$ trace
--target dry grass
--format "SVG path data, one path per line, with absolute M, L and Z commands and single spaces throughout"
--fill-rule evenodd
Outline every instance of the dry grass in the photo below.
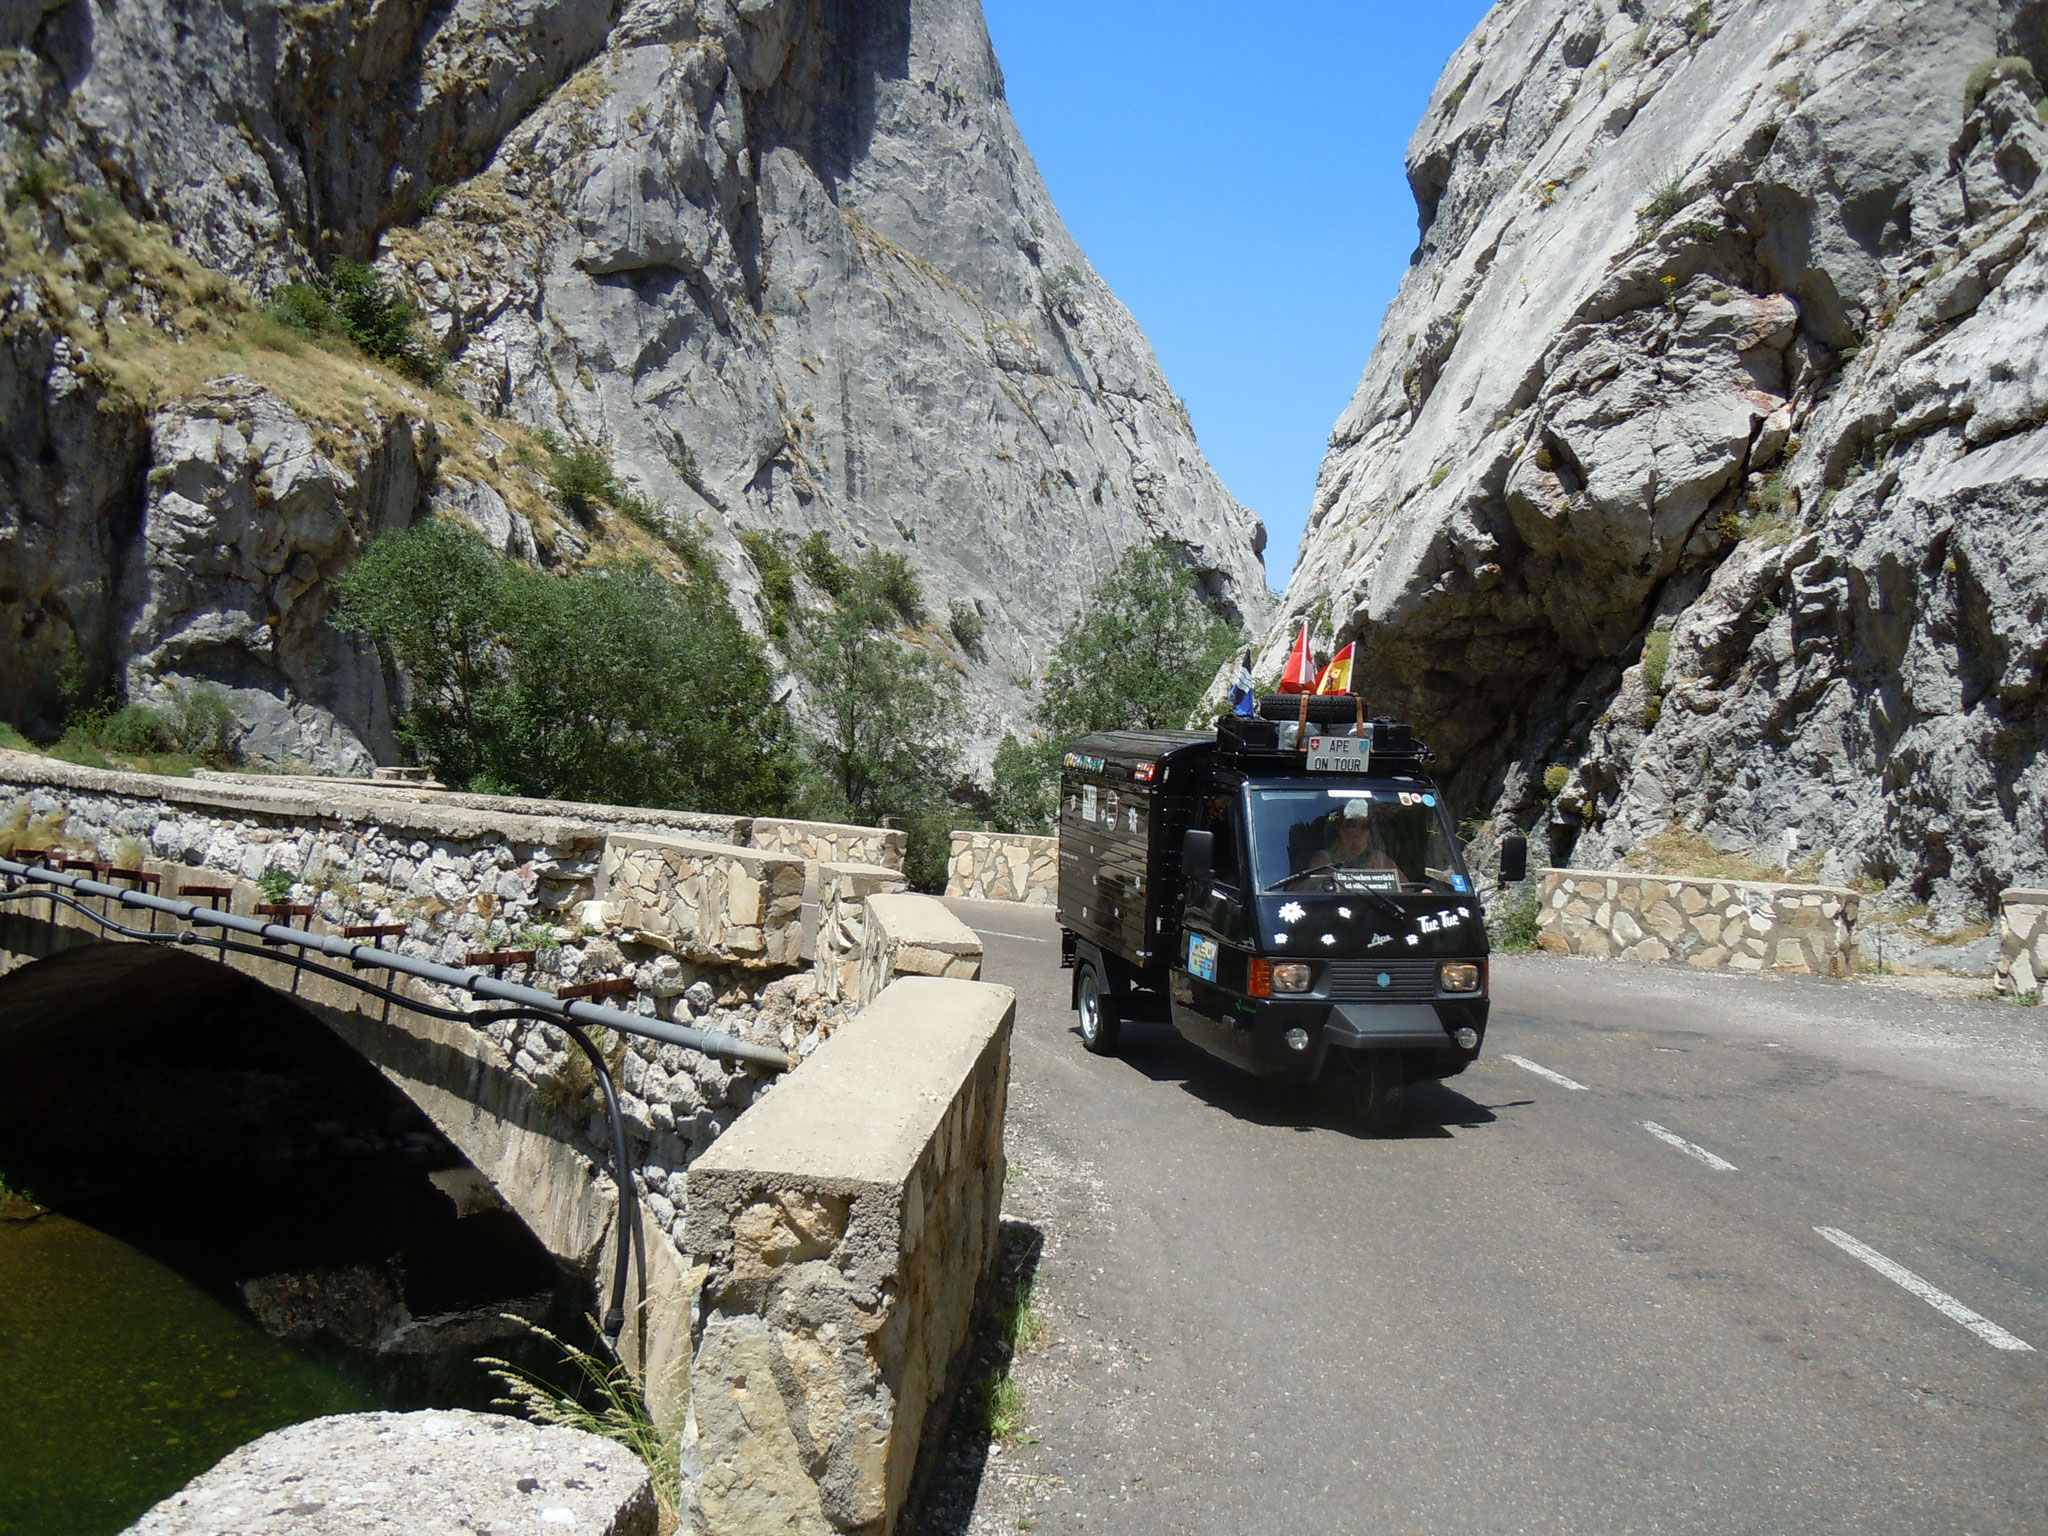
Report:
M 1623 860 L 1625 867 L 1650 873 L 1756 883 L 1813 883 L 1818 877 L 1822 855 L 1815 853 L 1788 871 L 1778 867 L 1762 864 L 1737 854 L 1722 853 L 1699 834 L 1674 827 L 1632 850 Z
M 281 323 L 240 285 L 177 249 L 164 228 L 138 221 L 124 211 L 75 212 L 76 190 L 58 187 L 50 202 L 63 212 L 49 225 L 41 208 L 24 206 L 0 218 L 0 283 L 32 285 L 47 294 L 46 312 L 85 357 L 85 370 L 147 411 L 193 395 L 223 375 L 240 374 L 273 391 L 307 422 L 321 451 L 345 467 L 353 465 L 379 424 L 403 415 L 432 424 L 440 445 L 440 473 L 488 483 L 529 520 L 543 545 L 551 541 L 562 517 L 540 480 L 522 466 L 546 462 L 544 449 L 525 428 L 505 419 L 480 419 L 459 395 L 415 384 L 338 337 L 308 337 Z M 587 563 L 642 559 L 674 575 L 686 565 L 661 539 L 624 517 L 608 513 L 577 533 L 590 547 Z M 508 201 L 490 178 L 480 178 L 442 202 L 463 209 Z M 417 231 L 392 238 L 400 256 L 419 255 Z M 486 432 L 506 446 L 486 453 Z

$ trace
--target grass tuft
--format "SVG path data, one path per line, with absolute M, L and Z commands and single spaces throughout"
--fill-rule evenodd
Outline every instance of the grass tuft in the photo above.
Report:
M 675 1531 L 680 1518 L 681 1486 L 680 1432 L 664 1430 L 655 1423 L 640 1384 L 621 1361 L 583 1348 L 524 1318 L 503 1314 L 560 1351 L 563 1363 L 574 1371 L 577 1383 L 575 1391 L 564 1391 L 501 1358 L 481 1355 L 478 1360 L 507 1393 L 495 1405 L 513 1409 L 536 1422 L 581 1430 L 623 1445 L 647 1466 L 661 1514 L 661 1529 Z

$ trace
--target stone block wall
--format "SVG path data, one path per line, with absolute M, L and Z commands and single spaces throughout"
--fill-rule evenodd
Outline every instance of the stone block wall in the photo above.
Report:
M 967 1338 L 978 1291 L 995 1265 L 1005 1168 L 1003 1142 L 1014 997 L 1007 987 L 911 976 L 897 981 L 755 1105 L 691 1171 L 691 1214 L 685 1245 L 703 1270 L 689 1422 L 701 1467 L 691 1501 L 701 1536 L 778 1531 L 892 1536 L 909 1496 L 928 1417 L 944 1401 Z
M 866 931 L 865 902 L 873 895 L 905 892 L 908 883 L 899 871 L 875 864 L 825 863 L 818 865 L 818 920 L 815 967 L 820 997 L 829 1004 L 857 998 Z
M 2041 992 L 2044 978 L 2048 978 L 2048 890 L 2014 888 L 2001 892 L 2000 958 L 1997 964 L 1998 990 L 2006 995 L 2020 997 Z
M 746 845 L 752 848 L 789 855 L 817 865 L 828 862 L 871 864 L 901 871 L 904 867 L 907 834 L 900 830 L 772 818 L 754 818 L 747 828 Z
M 978 978 L 983 950 L 979 937 L 935 897 L 908 892 L 871 895 L 865 903 L 857 1001 L 863 1007 L 881 994 L 898 976 L 941 977 L 970 980 Z
M 1058 875 L 1058 837 L 955 830 L 951 842 L 946 896 L 1050 905 L 1056 902 Z
M 799 964 L 804 878 L 802 859 L 677 838 L 614 834 L 606 839 L 597 895 L 607 920 L 630 930 L 634 941 L 687 959 L 753 968 L 788 968 Z
M 1859 896 L 1846 888 L 1664 876 L 1634 872 L 1547 869 L 1540 872 L 1539 946 L 1553 953 L 1654 962 L 1680 960 L 1695 966 L 1757 971 L 1769 969 L 1830 975 L 1849 975 Z

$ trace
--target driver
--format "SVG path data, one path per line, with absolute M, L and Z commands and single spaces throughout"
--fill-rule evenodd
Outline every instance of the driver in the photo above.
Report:
M 1372 819 L 1372 806 L 1369 799 L 1361 796 L 1347 801 L 1335 821 L 1331 846 L 1316 855 L 1308 867 L 1353 870 L 1397 870 L 1398 866 L 1379 844 Z

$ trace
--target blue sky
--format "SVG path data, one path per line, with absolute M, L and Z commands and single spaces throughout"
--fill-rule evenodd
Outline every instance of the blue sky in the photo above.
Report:
M 1282 9 L 1184 0 L 982 0 L 1016 119 L 1071 233 L 1150 337 L 1169 380 L 1190 409 L 1203 450 L 1234 494 L 1268 522 L 1267 579 L 1278 590 L 1291 571 L 1328 433 L 1352 393 L 1417 236 L 1415 210 L 1405 177 L 1403 153 L 1444 63 L 1489 7 L 1480 0 L 1403 4 L 1371 0 L 1300 0 Z

